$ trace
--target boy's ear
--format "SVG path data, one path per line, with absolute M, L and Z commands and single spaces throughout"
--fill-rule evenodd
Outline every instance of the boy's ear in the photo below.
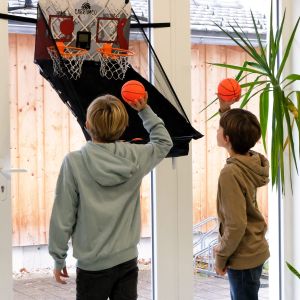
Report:
M 86 120 L 85 125 L 86 129 L 90 130 L 88 129 L 90 129 L 90 125 L 88 121 L 89 120 Z
M 228 143 L 230 143 L 230 139 L 228 135 L 225 136 L 225 141 Z

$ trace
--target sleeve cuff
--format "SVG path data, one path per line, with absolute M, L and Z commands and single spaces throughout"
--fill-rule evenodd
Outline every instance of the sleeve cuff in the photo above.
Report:
M 227 262 L 227 259 L 219 256 L 220 255 L 216 255 L 215 260 L 215 266 L 218 268 L 223 270 L 226 266 Z
M 229 108 L 223 111 L 222 112 L 220 108 L 218 111 L 219 113 L 222 117 L 222 113 L 223 114 L 231 109 Z
M 54 264 L 54 269 L 58 270 L 62 270 L 66 265 L 65 261 L 61 262 L 62 263 L 55 261 Z
M 146 116 L 152 113 L 153 114 L 154 114 L 150 106 L 148 104 L 144 109 L 138 112 L 138 114 L 142 119 L 144 115 L 145 116 Z

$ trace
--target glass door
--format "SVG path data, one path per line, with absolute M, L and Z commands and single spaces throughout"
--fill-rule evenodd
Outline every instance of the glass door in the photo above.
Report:
M 212 102 L 216 99 L 217 87 L 220 81 L 226 78 L 235 78 L 238 71 L 214 66 L 209 63 L 228 64 L 242 66 L 245 60 L 251 61 L 251 57 L 230 40 L 215 24 L 219 25 L 226 31 L 233 33 L 231 25 L 240 32 L 244 32 L 247 39 L 256 47 L 260 46 L 255 38 L 255 28 L 252 21 L 250 9 L 253 11 L 254 17 L 258 25 L 261 39 L 265 45 L 267 41 L 268 15 L 268 7 L 257 1 L 215 1 L 204 4 L 200 1 L 191 1 L 191 11 L 196 12 L 191 15 L 191 42 L 192 98 L 192 121 L 194 128 L 205 134 L 203 138 L 194 142 L 193 149 L 193 265 L 195 273 L 194 278 L 194 299 L 211 299 L 219 297 L 223 299 L 230 299 L 229 286 L 226 277 L 220 279 L 216 275 L 214 267 L 214 257 L 213 248 L 218 244 L 218 224 L 216 206 L 217 187 L 219 174 L 226 162 L 227 154 L 224 149 L 217 146 L 216 136 L 219 123 L 219 115 L 213 116 L 219 111 L 218 101 Z M 268 186 L 258 189 L 257 200 L 259 208 L 268 223 Z M 260 296 L 267 300 L 268 290 L 268 262 L 264 266 Z M 259 96 L 255 96 L 244 108 L 259 116 Z M 265 154 L 261 140 L 256 146 L 254 150 Z M 243 83 L 251 82 L 254 78 L 250 76 L 244 78 Z M 232 107 L 239 107 L 240 101 Z M 241 94 L 248 92 L 246 87 Z

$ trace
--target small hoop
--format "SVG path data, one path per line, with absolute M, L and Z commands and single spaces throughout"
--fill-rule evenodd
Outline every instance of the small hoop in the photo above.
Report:
M 85 49 L 79 48 L 69 46 L 64 48 L 62 52 L 60 48 L 59 51 L 61 55 L 64 59 L 71 59 L 73 57 L 84 56 L 89 52 Z
M 81 74 L 82 65 L 85 58 L 88 53 L 87 49 L 78 48 L 70 46 L 65 46 L 62 42 L 57 42 L 57 49 L 54 45 L 47 48 L 49 54 L 53 62 L 54 74 L 60 77 L 66 76 L 70 78 L 75 80 L 79 78 Z
M 112 44 L 106 43 L 103 46 L 103 47 L 96 49 L 97 51 L 103 55 L 112 59 L 116 59 L 119 57 L 126 57 L 133 56 L 135 53 L 132 51 L 127 49 L 115 48 L 112 47 Z
M 125 76 L 125 74 L 129 66 L 128 57 L 132 56 L 136 53 L 130 50 L 118 48 L 113 48 L 111 43 L 105 43 L 102 47 L 97 49 L 99 55 L 100 67 L 100 75 L 109 79 L 113 78 L 116 80 L 120 79 L 121 81 Z

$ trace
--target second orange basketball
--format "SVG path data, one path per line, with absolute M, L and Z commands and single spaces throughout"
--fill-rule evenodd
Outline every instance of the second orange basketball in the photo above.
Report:
M 235 79 L 231 78 L 226 78 L 219 83 L 218 88 L 218 95 L 219 99 L 226 102 L 227 101 L 229 102 L 234 101 L 238 101 L 241 96 L 241 87 L 237 81 Z
M 146 92 L 144 87 L 142 83 L 136 80 L 132 80 L 125 82 L 121 90 L 122 99 L 123 98 L 125 102 L 134 102 L 144 97 Z

